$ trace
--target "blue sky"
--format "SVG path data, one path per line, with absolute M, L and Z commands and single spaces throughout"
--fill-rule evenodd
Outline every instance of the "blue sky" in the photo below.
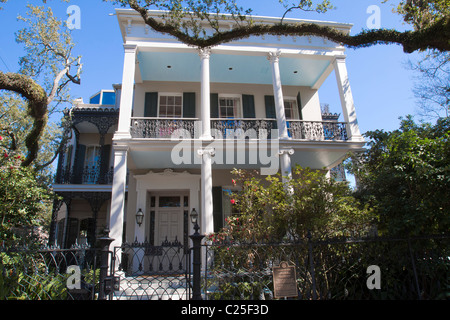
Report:
M 347 65 L 361 132 L 378 129 L 391 130 L 398 128 L 400 116 L 416 113 L 417 109 L 412 90 L 415 73 L 406 67 L 408 59 L 418 59 L 416 54 L 410 55 L 403 53 L 402 48 L 396 45 L 380 45 L 369 48 L 347 50 Z M 114 5 L 98 0 L 72 0 L 71 3 L 79 6 L 81 10 L 81 29 L 73 31 L 73 37 L 77 44 L 75 54 L 82 55 L 83 70 L 81 86 L 71 85 L 72 98 L 82 97 L 87 102 L 89 97 L 101 89 L 112 89 L 112 84 L 121 82 L 122 75 L 123 55 L 122 39 L 116 17 L 111 15 L 114 11 Z M 354 24 L 352 35 L 367 27 L 367 21 L 370 16 L 367 12 L 368 6 L 377 5 L 381 10 L 381 28 L 407 29 L 409 27 L 403 24 L 400 16 L 392 12 L 393 4 L 399 1 L 393 0 L 384 5 L 378 0 L 334 0 L 337 9 L 325 14 L 306 13 L 301 11 L 292 11 L 287 17 L 341 22 Z M 25 0 L 10 0 L 0 12 L 0 70 L 13 72 L 18 70 L 18 58 L 23 55 L 22 47 L 15 42 L 15 32 L 25 25 L 16 19 L 18 14 L 26 15 Z M 254 15 L 273 16 L 283 16 L 284 10 L 276 0 L 244 0 L 243 4 L 254 9 Z M 321 102 L 330 104 L 331 111 L 340 113 L 341 107 L 334 72 L 320 90 Z M 66 19 L 66 10 L 69 4 L 56 0 L 49 0 L 48 3 L 59 18 Z M 41 1 L 35 0 L 31 3 L 41 3 Z

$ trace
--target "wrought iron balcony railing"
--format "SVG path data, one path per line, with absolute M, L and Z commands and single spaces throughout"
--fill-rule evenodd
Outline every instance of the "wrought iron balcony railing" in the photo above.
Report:
M 201 127 L 199 119 L 173 118 L 132 118 L 131 129 L 131 135 L 133 138 L 156 139 L 186 138 L 197 139 L 200 137 Z M 273 119 L 249 119 L 238 118 L 234 119 L 211 119 L 211 134 L 216 139 L 252 138 L 257 139 L 273 139 L 272 130 L 277 129 L 277 121 Z M 346 127 L 346 123 L 330 121 L 313 121 L 291 120 L 287 122 L 289 136 L 294 140 L 321 141 L 344 141 L 348 140 Z
M 348 137 L 346 127 L 346 123 L 330 121 L 302 121 L 292 120 L 288 122 L 288 132 L 290 137 L 295 140 L 326 141 L 347 141 Z
M 88 167 L 86 166 L 83 170 L 81 175 L 69 169 L 63 169 L 58 175 L 56 179 L 56 183 L 61 184 L 112 184 L 113 178 L 114 168 L 112 167 L 104 173 L 102 174 L 99 166 Z
M 229 139 L 240 138 L 261 139 L 272 139 L 272 130 L 277 128 L 277 122 L 273 119 L 251 119 L 237 118 L 235 119 L 211 119 L 211 125 L 212 135 L 217 139 Z
M 172 136 L 180 134 L 187 138 L 199 138 L 200 128 L 197 127 L 199 119 L 189 118 L 132 118 L 131 131 L 131 136 L 134 138 L 167 139 L 171 139 Z

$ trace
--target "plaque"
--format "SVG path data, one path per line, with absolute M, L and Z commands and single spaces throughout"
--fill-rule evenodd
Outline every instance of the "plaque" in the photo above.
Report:
M 274 293 L 274 298 L 281 298 L 298 297 L 298 293 L 296 279 L 296 271 L 295 266 L 289 266 L 287 262 L 281 262 L 279 266 L 272 269 L 273 273 Z

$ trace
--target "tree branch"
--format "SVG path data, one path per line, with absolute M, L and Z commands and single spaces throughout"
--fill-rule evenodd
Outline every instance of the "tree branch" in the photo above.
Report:
M 25 167 L 28 166 L 37 158 L 39 147 L 39 140 L 43 133 L 48 120 L 47 103 L 47 95 L 44 89 L 33 80 L 30 78 L 20 74 L 10 73 L 4 73 L 0 71 L 0 90 L 2 89 L 15 92 L 21 95 L 28 100 L 27 111 L 29 115 L 33 118 L 33 125 L 30 132 L 25 139 L 25 144 L 28 150 L 28 155 L 21 165 Z
M 274 35 L 297 36 L 318 36 L 334 42 L 341 43 L 346 47 L 353 48 L 369 47 L 378 44 L 397 44 L 403 46 L 404 52 L 409 53 L 421 50 L 434 49 L 441 51 L 450 51 L 450 18 L 439 20 L 429 27 L 420 30 L 400 32 L 396 30 L 391 30 L 383 29 L 364 31 L 354 36 L 349 35 L 333 28 L 312 23 L 291 24 L 287 25 L 283 24 L 268 25 L 260 24 L 253 24 L 246 26 L 238 26 L 231 30 L 219 33 L 216 33 L 209 37 L 203 38 L 195 37 L 183 32 L 174 25 L 159 22 L 154 18 L 149 15 L 147 9 L 139 5 L 136 0 L 128 0 L 129 6 L 140 14 L 147 25 L 158 32 L 172 35 L 180 41 L 188 45 L 202 48 L 215 46 L 221 44 L 254 36 L 267 34 Z

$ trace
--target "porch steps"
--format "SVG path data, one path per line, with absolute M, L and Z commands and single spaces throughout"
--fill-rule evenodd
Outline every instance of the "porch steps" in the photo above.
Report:
M 113 300 L 185 300 L 189 299 L 186 278 L 183 274 L 179 276 L 149 276 L 127 277 L 120 277 L 120 290 L 114 291 Z

